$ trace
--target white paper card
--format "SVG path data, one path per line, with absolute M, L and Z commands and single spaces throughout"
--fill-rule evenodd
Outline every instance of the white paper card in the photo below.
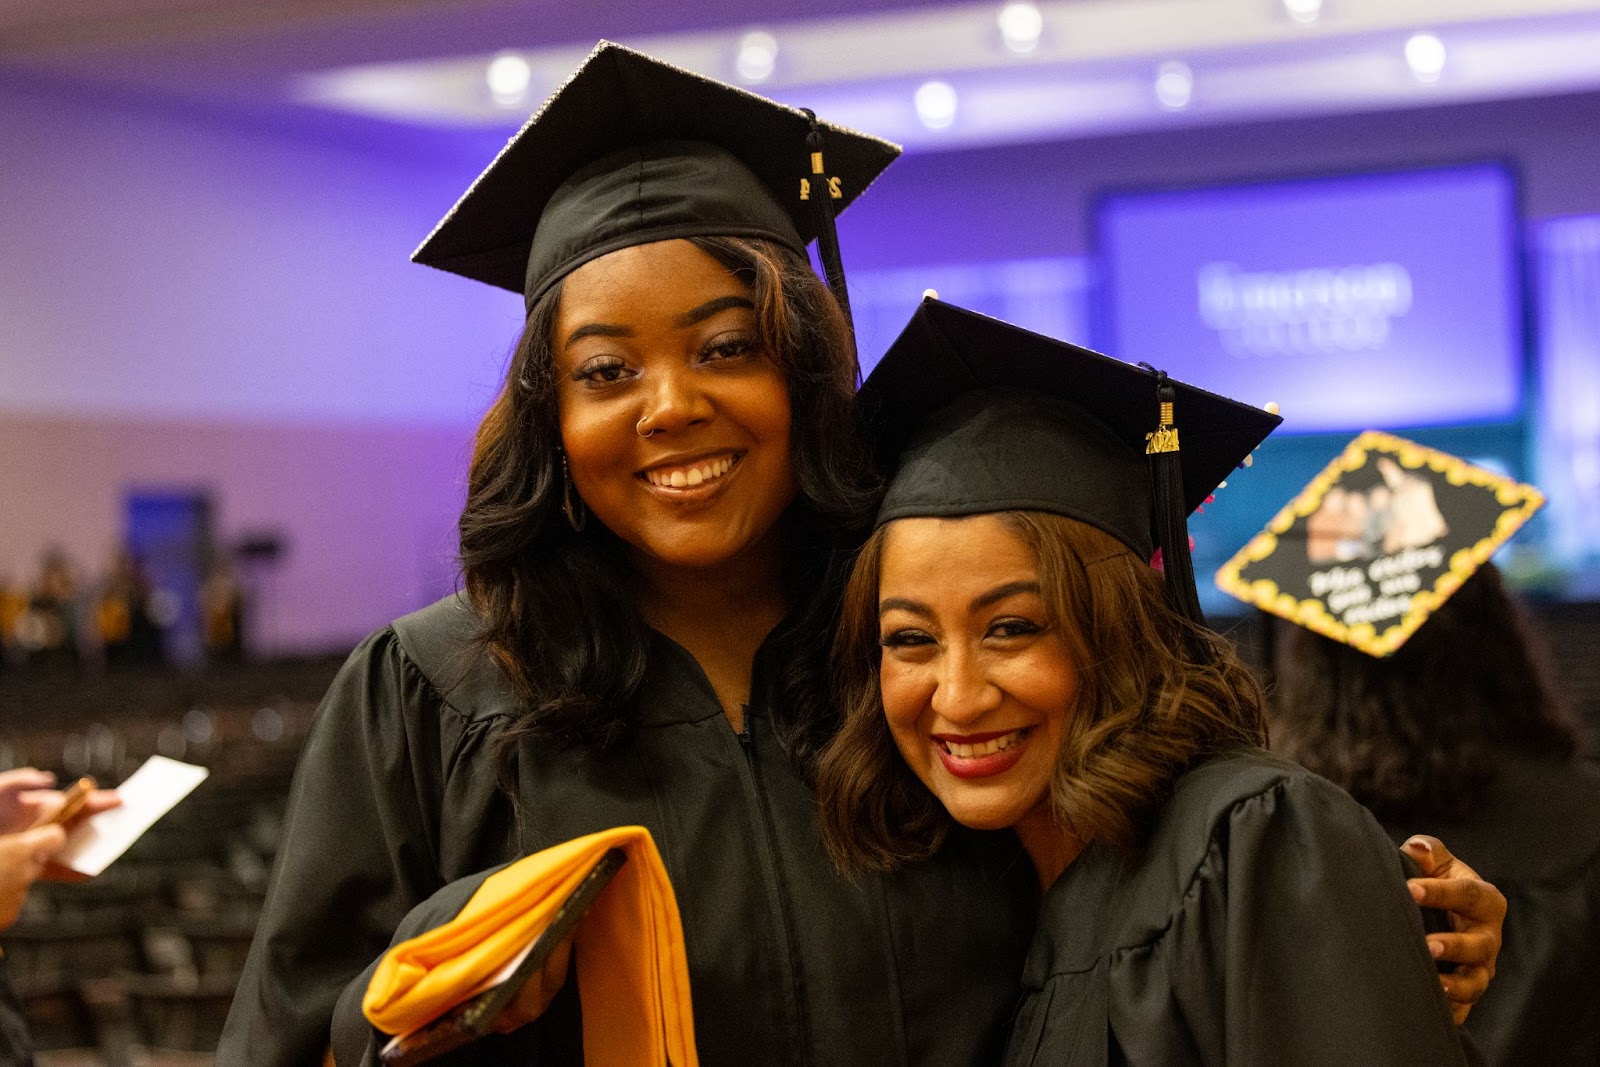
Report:
M 63 849 L 55 858 L 56 862 L 85 875 L 96 876 L 120 856 L 162 816 L 186 796 L 209 775 L 208 769 L 160 756 L 152 756 L 117 788 L 122 807 L 90 817 L 71 832 Z

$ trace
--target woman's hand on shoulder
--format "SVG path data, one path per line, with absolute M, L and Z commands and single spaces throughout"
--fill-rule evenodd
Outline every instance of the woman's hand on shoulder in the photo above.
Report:
M 1420 906 L 1437 908 L 1448 913 L 1454 932 L 1427 934 L 1428 948 L 1435 959 L 1457 964 L 1454 972 L 1440 976 L 1456 1024 L 1463 1024 L 1473 1004 L 1485 993 L 1493 976 L 1500 947 L 1507 904 L 1504 895 L 1460 859 L 1452 855 L 1439 839 L 1415 834 L 1400 847 L 1418 864 L 1424 876 L 1407 881 L 1413 898 Z

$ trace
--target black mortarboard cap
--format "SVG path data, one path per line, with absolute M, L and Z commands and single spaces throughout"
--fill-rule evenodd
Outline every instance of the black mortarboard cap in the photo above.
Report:
M 1216 574 L 1217 586 L 1237 598 L 1379 658 L 1395 652 L 1544 502 L 1539 490 L 1469 463 L 1457 457 L 1376 430 L 1360 434 Z
M 881 459 L 893 472 L 877 522 L 920 516 L 954 517 L 1006 510 L 1039 510 L 1068 516 L 1108 532 L 1146 560 L 1160 547 L 1169 590 L 1178 609 L 1200 620 L 1184 519 L 1282 422 L 1277 415 L 1192 387 L 1146 367 L 1136 366 L 932 299 L 925 299 L 863 386 L 859 398 Z
M 617 248 L 688 236 L 748 236 L 772 239 L 803 255 L 807 242 L 820 236 L 830 282 L 843 302 L 843 280 L 832 230 L 832 214 L 851 203 L 900 153 L 898 145 L 817 121 L 809 114 L 603 40 L 573 75 L 518 132 L 416 251 L 413 260 L 523 294 L 529 307 L 567 272 Z

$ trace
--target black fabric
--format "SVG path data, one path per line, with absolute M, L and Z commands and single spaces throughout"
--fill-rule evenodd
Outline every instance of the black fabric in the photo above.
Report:
M 1397 843 L 1418 832 L 1437 836 L 1508 898 L 1502 949 L 1491 986 L 1469 1015 L 1466 1026 L 1492 1064 L 1600 1064 L 1600 769 L 1592 764 L 1505 753 L 1473 816 L 1463 821 L 1417 825 L 1396 821 L 1385 826 Z
M 860 390 L 860 403 L 885 469 L 895 470 L 903 450 L 912 445 L 889 486 L 878 521 L 922 515 L 951 517 L 1027 507 L 1066 515 L 1099 527 L 1148 557 L 1154 539 L 1150 475 L 1145 469 L 1147 438 L 1160 424 L 1156 373 L 933 299 L 926 298 Z M 1182 508 L 1192 512 L 1281 421 L 1278 416 L 1167 378 L 1173 388 L 1182 468 Z
M 879 525 L 901 518 L 921 516 L 951 517 L 1008 510 L 1041 510 L 1076 518 L 1112 534 L 1145 560 L 1153 554 L 1150 524 L 1150 473 L 1142 455 L 1134 453 L 1097 420 L 1075 405 L 1013 389 L 983 389 L 968 393 L 927 419 L 902 451 L 898 469 L 876 517 Z
M 777 241 L 804 257 L 805 245 L 788 214 L 750 170 L 726 150 L 702 142 L 665 141 L 627 147 L 580 170 L 553 193 L 535 230 L 525 274 L 524 292 L 529 307 L 560 278 L 582 264 L 620 248 L 662 240 L 699 236 L 751 236 Z
M 805 113 L 608 42 L 601 42 L 579 69 L 520 130 L 413 255 L 415 261 L 524 294 L 529 307 L 557 279 L 585 261 L 627 245 L 686 236 L 739 235 L 771 238 L 798 250 L 817 235 L 817 218 L 809 198 L 817 194 L 807 142 L 813 122 Z M 847 207 L 901 152 L 895 144 L 821 122 L 828 193 L 836 211 Z
M 338 999 L 338 1063 L 350 1067 L 375 1050 L 374 1033 L 359 1016 L 360 975 L 390 943 L 395 932 L 414 933 L 454 915 L 486 870 L 533 851 L 620 823 L 645 825 L 659 846 L 683 914 L 700 1059 L 705 1065 L 968 1065 L 998 1058 L 1037 898 L 1031 867 L 1010 835 L 957 834 L 936 860 L 892 877 L 846 880 L 836 873 L 821 849 L 813 798 L 792 772 L 775 735 L 764 680 L 765 651 L 757 659 L 747 741 L 732 731 L 707 680 L 688 653 L 662 637 L 654 644 L 642 694 L 643 722 L 634 740 L 605 755 L 545 751 L 530 741 L 519 754 L 521 826 L 495 784 L 492 749 L 516 702 L 498 670 L 470 649 L 471 615 L 452 597 L 369 638 L 351 657 L 323 704 L 296 777 L 282 853 L 219 1054 L 220 1064 L 314 1064 L 322 1054 Z M 478 1050 L 472 1062 L 577 1063 L 576 1005 L 568 1003 L 507 1042 L 517 1050 Z
M 1024 992 L 1007 1055 L 1007 1064 L 1051 1067 L 1123 1063 L 1134 1065 L 1445 1065 L 1465 1062 L 1424 938 L 1418 913 L 1406 892 L 1398 854 L 1370 814 L 1330 783 L 1268 754 L 1240 754 L 1211 760 L 1182 776 L 1137 859 L 1093 843 L 1047 892 L 1037 934 L 1024 971 Z
M 0 956 L 0 1067 L 31 1067 L 34 1063 L 33 1046 L 22 1006 L 9 983 L 4 959 Z

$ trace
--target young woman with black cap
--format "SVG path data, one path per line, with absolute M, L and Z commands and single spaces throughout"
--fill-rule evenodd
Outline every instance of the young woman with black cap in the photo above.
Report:
M 1185 517 L 1279 420 L 1148 371 L 928 300 L 862 389 L 897 468 L 847 591 L 837 650 L 847 720 L 821 760 L 818 783 L 828 847 L 849 870 L 914 869 L 954 827 L 1016 829 L 1046 891 L 1006 1060 L 1016 1064 L 1462 1063 L 1463 1052 L 1429 951 L 1467 948 L 1461 933 L 1424 934 L 1398 855 L 1373 819 L 1337 787 L 1264 752 L 1263 694 L 1223 638 L 1203 626 L 1189 572 Z M 1494 933 L 1472 946 L 1479 964 L 1492 966 Z M 1451 986 L 1488 979 L 1482 973 L 1444 976 Z M 1412 885 L 1425 898 L 1444 887 L 1425 879 Z M 1159 547 L 1166 578 L 1147 562 Z
M 870 461 L 853 440 L 854 351 L 840 305 L 806 265 L 806 246 L 896 156 L 895 146 L 816 123 L 807 115 L 605 44 L 509 145 L 418 252 L 418 260 L 524 293 L 530 315 L 501 394 L 480 427 L 461 527 L 465 592 L 401 620 L 362 643 L 331 688 L 297 774 L 280 859 L 219 1054 L 222 1064 L 315 1063 L 331 1043 L 339 1064 L 371 1061 L 382 1038 L 360 1012 L 368 969 L 394 939 L 453 917 L 496 865 L 599 830 L 634 824 L 650 829 L 675 889 L 684 925 L 698 1052 L 703 1064 L 974 1064 L 994 1053 L 1014 997 L 1031 892 L 1013 840 L 963 837 L 925 870 L 858 882 L 840 877 L 822 852 L 812 797 L 798 771 L 834 722 L 822 677 L 844 558 L 869 517 Z M 538 1024 L 475 1048 L 479 1062 L 581 1063 L 578 999 L 570 981 Z

